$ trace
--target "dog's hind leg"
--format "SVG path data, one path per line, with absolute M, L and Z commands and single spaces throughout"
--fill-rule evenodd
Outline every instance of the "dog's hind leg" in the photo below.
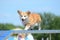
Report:
M 38 30 L 41 30 L 41 23 L 38 23 Z

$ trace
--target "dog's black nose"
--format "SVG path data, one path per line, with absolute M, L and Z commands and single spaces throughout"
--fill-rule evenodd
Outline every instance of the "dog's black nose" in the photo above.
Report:
M 24 19 L 21 20 L 24 21 Z

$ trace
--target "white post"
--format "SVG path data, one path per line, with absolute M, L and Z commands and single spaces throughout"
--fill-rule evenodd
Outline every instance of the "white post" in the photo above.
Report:
M 42 39 L 43 40 L 44 40 L 43 36 Z
M 48 40 L 48 36 L 47 39 L 45 40 Z
M 50 36 L 50 40 L 51 40 L 51 33 L 49 34 Z

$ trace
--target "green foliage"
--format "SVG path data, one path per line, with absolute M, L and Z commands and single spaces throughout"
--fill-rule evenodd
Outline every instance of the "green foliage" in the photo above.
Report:
M 24 29 L 24 27 L 22 26 L 18 26 L 19 28 Z
M 9 30 L 15 28 L 15 26 L 11 24 L 4 24 L 0 23 L 0 30 Z
M 57 16 L 53 19 L 55 20 L 51 22 L 50 25 L 52 28 L 52 29 L 59 30 L 60 28 L 60 17 Z
M 14 26 L 16 25 L 5 23 L 7 24 L 0 23 L 0 30 L 10 30 L 14 29 L 18 27 L 18 28 L 23 29 L 23 27 L 21 26 Z
M 12 36 L 17 36 L 19 34 L 12 34 Z

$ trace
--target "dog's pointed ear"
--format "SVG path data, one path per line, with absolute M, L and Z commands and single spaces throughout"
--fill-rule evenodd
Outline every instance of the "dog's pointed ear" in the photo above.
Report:
M 27 11 L 28 16 L 31 12 L 29 11 Z
M 17 9 L 18 14 L 21 14 L 22 11 L 18 10 Z

